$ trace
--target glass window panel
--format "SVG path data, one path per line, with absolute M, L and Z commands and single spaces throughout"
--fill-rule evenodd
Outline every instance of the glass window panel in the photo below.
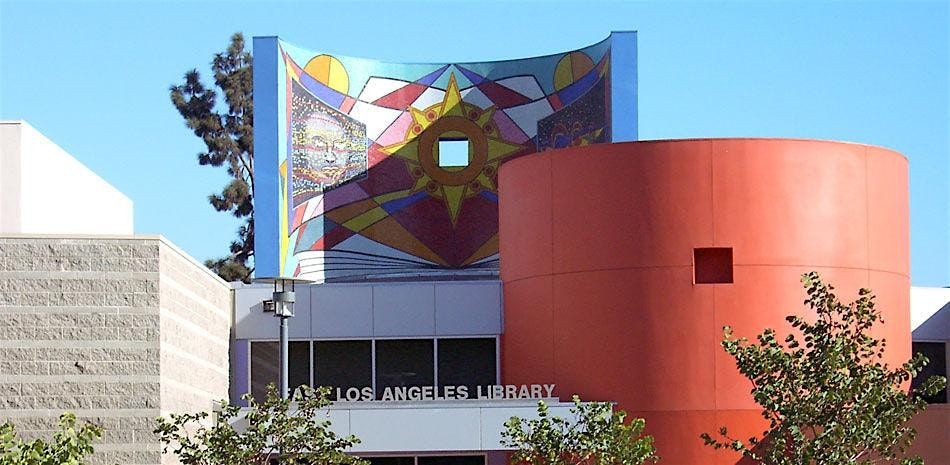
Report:
M 371 465 L 414 465 L 415 459 L 414 457 L 411 456 L 407 457 L 364 457 L 364 459 L 368 460 Z
M 288 377 L 289 381 L 288 386 L 292 394 L 300 385 L 310 385 L 310 345 L 309 341 L 289 341 Z
M 411 386 L 434 386 L 434 368 L 433 339 L 416 339 L 414 340 L 376 340 L 376 365 L 377 399 L 381 399 L 386 388 L 406 387 Z
M 359 389 L 372 386 L 372 364 L 371 341 L 365 340 L 346 340 L 342 341 L 314 341 L 314 383 L 318 386 L 327 386 L 332 388 L 331 398 L 336 398 L 336 388 L 340 388 L 341 392 L 345 392 L 349 388 L 355 388 Z
M 279 348 L 277 342 L 251 342 L 250 350 L 251 354 L 251 392 L 254 398 L 261 402 L 266 396 L 266 386 L 272 383 L 276 385 L 278 381 L 279 371 Z
M 484 386 L 496 384 L 496 343 L 494 338 L 463 338 L 461 339 L 438 339 L 438 370 L 439 386 L 467 386 L 469 398 L 476 398 L 476 386 Z
M 279 342 L 251 342 L 251 392 L 255 399 L 262 401 L 266 396 L 266 385 L 272 383 L 278 385 L 280 368 L 279 357 Z M 293 341 L 288 343 L 288 368 L 289 388 L 291 392 L 299 386 L 310 383 L 310 365 L 309 342 L 305 341 Z
M 912 351 L 914 354 L 921 353 L 929 359 L 929 363 L 921 371 L 912 381 L 912 388 L 916 389 L 924 382 L 932 376 L 937 375 L 947 377 L 947 369 L 946 350 L 945 343 L 941 342 L 912 342 Z M 932 396 L 924 398 L 929 403 L 948 403 L 947 390 L 945 389 Z
M 460 455 L 458 456 L 422 456 L 418 457 L 418 465 L 485 465 L 485 455 Z

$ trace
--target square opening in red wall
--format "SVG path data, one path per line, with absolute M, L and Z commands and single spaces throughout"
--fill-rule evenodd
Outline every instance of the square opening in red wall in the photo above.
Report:
M 714 284 L 733 283 L 733 252 L 731 247 L 718 247 L 714 248 L 694 248 L 694 283 L 699 284 Z

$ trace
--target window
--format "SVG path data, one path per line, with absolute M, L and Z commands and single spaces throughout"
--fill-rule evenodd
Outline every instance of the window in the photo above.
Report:
M 937 375 L 947 377 L 946 343 L 942 342 L 912 342 L 912 349 L 913 354 L 921 353 L 929 359 L 929 363 L 921 371 L 912 381 L 912 388 L 916 389 L 928 379 L 932 376 Z M 948 403 L 947 388 L 933 396 L 924 398 L 929 403 Z
M 453 456 L 397 456 L 375 457 L 362 457 L 366 460 L 370 462 L 370 465 L 486 465 L 486 455 L 455 455 Z
M 364 458 L 370 462 L 370 465 L 415 465 L 415 457 L 409 456 L 404 456 L 400 457 L 370 457 Z
M 310 341 L 291 341 L 288 345 L 289 352 L 288 357 L 288 387 L 291 394 L 300 386 L 305 385 L 311 385 L 310 372 Z
M 331 397 L 336 400 L 337 393 L 350 397 L 349 391 L 354 388 L 362 394 L 366 388 L 375 388 L 375 398 L 382 399 L 386 388 L 441 386 L 466 386 L 468 398 L 475 398 L 478 386 L 497 384 L 497 339 L 493 337 L 468 337 L 470 338 L 350 340 L 289 341 L 289 387 L 291 391 L 302 385 L 331 387 Z M 258 400 L 264 400 L 267 384 L 279 382 L 279 343 L 274 341 L 251 341 L 250 346 L 250 392 Z M 406 390 L 390 389 L 399 401 L 399 393 Z M 374 367 L 374 345 L 375 349 L 375 372 Z
M 485 455 L 460 455 L 458 456 L 418 456 L 418 465 L 485 465 Z
M 266 398 L 266 385 L 271 384 L 277 385 L 280 367 L 279 358 L 279 343 L 270 341 L 264 342 L 251 342 L 251 393 L 256 400 L 261 401 Z M 310 384 L 310 343 L 306 341 L 293 341 L 288 344 L 289 353 L 288 358 L 288 386 L 291 392 L 299 386 Z
M 336 387 L 343 392 L 350 388 L 360 389 L 372 386 L 372 343 L 368 340 L 343 340 L 341 341 L 317 341 L 313 343 L 314 351 L 313 362 L 314 382 L 316 386 L 327 386 L 333 388 L 332 398 L 336 397 Z
M 485 386 L 496 384 L 496 342 L 494 338 L 465 338 L 457 339 L 438 339 L 438 386 L 467 386 L 469 397 L 474 397 L 476 392 L 476 386 Z
M 251 393 L 256 400 L 264 400 L 266 392 L 266 386 L 271 383 L 276 384 L 278 381 L 280 365 L 279 364 L 279 348 L 277 342 L 252 342 L 250 346 L 251 370 Z
M 434 360 L 433 339 L 408 339 L 406 340 L 376 340 L 376 399 L 382 399 L 383 391 L 387 388 L 414 386 L 434 386 Z
M 466 167 L 469 163 L 469 157 L 470 145 L 468 139 L 458 140 L 440 139 L 438 142 L 438 148 L 436 154 L 438 165 L 443 168 L 460 167 Z
M 694 248 L 694 284 L 714 284 L 733 283 L 733 255 L 732 248 L 718 247 L 720 248 Z

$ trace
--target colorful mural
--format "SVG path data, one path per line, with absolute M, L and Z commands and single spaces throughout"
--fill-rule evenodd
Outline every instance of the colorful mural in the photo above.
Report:
M 608 103 L 606 94 L 607 88 L 606 79 L 600 79 L 589 91 L 579 98 L 559 111 L 539 121 L 537 143 L 540 150 L 580 145 L 609 142 L 611 138 L 607 107 Z
M 291 154 L 292 178 L 291 194 L 294 207 L 345 182 L 358 177 L 365 177 L 367 167 L 365 125 L 322 103 L 295 80 L 292 84 L 292 111 L 290 123 L 292 146 Z
M 256 178 L 267 177 L 255 191 L 256 230 L 256 266 L 258 276 L 295 277 L 318 280 L 385 279 L 403 276 L 491 276 L 498 269 L 497 204 L 497 172 L 503 162 L 544 149 L 611 141 L 611 43 L 610 39 L 574 52 L 519 60 L 479 63 L 429 64 L 396 64 L 306 51 L 275 38 L 254 38 Z M 463 166 L 439 166 L 439 140 L 468 140 L 469 162 Z

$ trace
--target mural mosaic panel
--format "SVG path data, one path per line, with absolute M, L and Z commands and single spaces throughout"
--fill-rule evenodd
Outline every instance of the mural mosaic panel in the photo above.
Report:
M 265 94 L 255 112 L 256 118 L 275 117 L 276 134 L 261 129 L 255 140 L 276 140 L 276 163 L 257 163 L 257 175 L 276 179 L 277 195 L 255 193 L 256 214 L 279 216 L 278 228 L 257 231 L 259 268 L 269 275 L 323 280 L 386 279 L 401 276 L 492 276 L 498 270 L 497 175 L 501 163 L 548 148 L 610 141 L 610 39 L 569 53 L 517 60 L 480 63 L 418 64 L 389 63 L 307 51 L 275 38 L 255 39 L 255 57 L 274 56 L 278 91 L 272 103 Z M 468 140 L 470 151 L 466 166 L 439 166 L 439 140 Z M 255 97 L 262 82 L 255 76 Z M 255 72 L 264 66 L 255 61 Z
M 367 167 L 365 125 L 348 117 L 344 114 L 321 102 L 295 80 L 292 84 L 292 110 L 291 121 L 292 143 L 292 196 L 294 208 L 306 201 L 355 178 L 365 177 Z
M 538 150 L 544 150 L 574 146 L 610 142 L 610 123 L 607 118 L 607 87 L 605 79 L 601 79 L 585 94 L 569 105 L 538 122 Z

